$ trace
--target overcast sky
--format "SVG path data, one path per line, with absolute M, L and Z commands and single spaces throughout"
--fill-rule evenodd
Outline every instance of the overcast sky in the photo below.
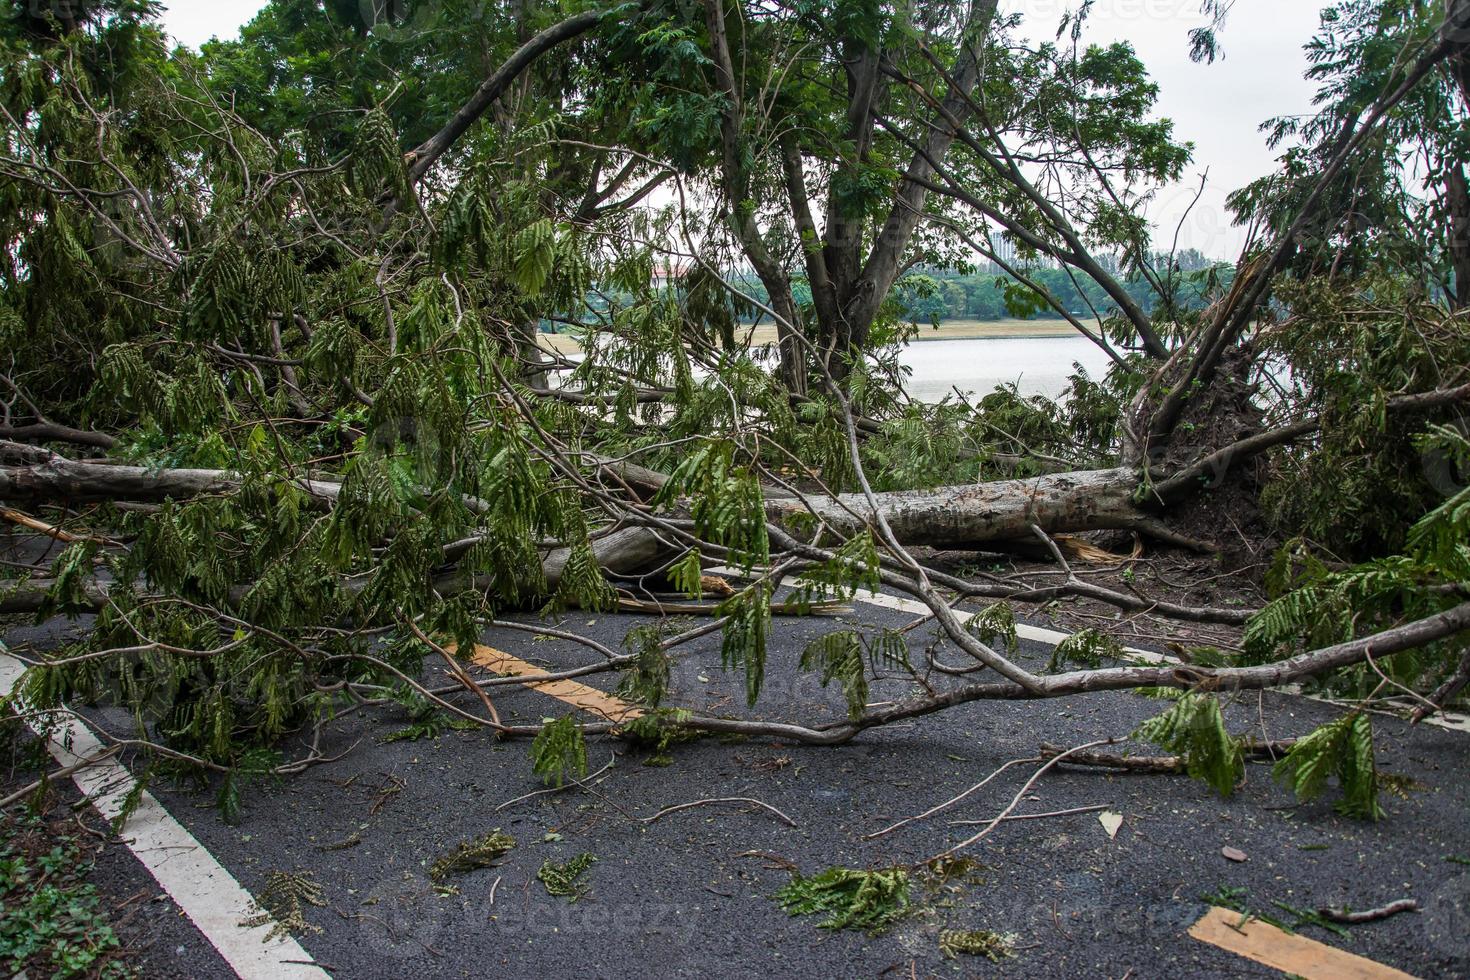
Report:
M 1100 43 L 1130 40 L 1160 87 L 1159 113 L 1175 120 L 1177 138 L 1195 143 L 1195 156 L 1184 183 L 1161 194 L 1150 214 L 1160 229 L 1157 244 L 1166 248 L 1197 187 L 1197 175 L 1209 171 L 1207 190 L 1180 232 L 1181 246 L 1197 248 L 1215 258 L 1234 258 L 1244 237 L 1230 225 L 1223 201 L 1228 192 L 1273 169 L 1273 156 L 1266 148 L 1258 124 L 1273 116 L 1308 111 L 1312 88 L 1301 78 L 1305 63 L 1301 48 L 1318 23 L 1316 0 L 1238 0 L 1222 36 L 1224 58 L 1212 65 L 1197 65 L 1189 61 L 1187 30 L 1202 23 L 1199 0 L 1097 0 L 1089 24 L 1088 39 Z M 262 0 L 167 0 L 166 26 L 180 42 L 196 46 L 213 36 L 230 37 L 265 4 Z M 1071 0 L 1002 0 L 1001 10 L 1025 12 L 1032 36 L 1051 37 L 1064 9 L 1077 5 Z

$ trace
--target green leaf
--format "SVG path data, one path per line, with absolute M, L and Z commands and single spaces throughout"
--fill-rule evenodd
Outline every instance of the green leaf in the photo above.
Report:
M 1319 798 L 1326 790 L 1328 777 L 1336 775 L 1342 795 L 1336 806 L 1344 815 L 1375 821 L 1384 814 L 1378 801 L 1379 780 L 1377 776 L 1371 719 L 1366 713 L 1356 711 L 1321 726 L 1297 741 L 1288 752 L 1273 768 L 1274 777 L 1290 789 L 1299 800 L 1307 801 Z
M 904 916 L 910 908 L 910 878 L 907 869 L 896 868 L 868 871 L 837 867 L 831 867 L 809 878 L 795 873 L 790 883 L 776 893 L 776 902 L 790 915 L 824 915 L 818 926 L 825 929 L 858 929 L 873 934 L 883 930 Z
M 558 719 L 545 722 L 533 741 L 530 754 L 534 771 L 549 785 L 562 786 L 569 776 L 584 777 L 588 770 L 584 734 L 571 714 Z
M 1241 742 L 1227 733 L 1217 698 L 1213 695 L 1191 693 L 1181 697 L 1164 713 L 1142 723 L 1134 733 L 1134 737 L 1151 742 L 1184 758 L 1187 773 L 1192 777 L 1204 781 L 1223 797 L 1230 797 L 1244 775 L 1244 760 Z

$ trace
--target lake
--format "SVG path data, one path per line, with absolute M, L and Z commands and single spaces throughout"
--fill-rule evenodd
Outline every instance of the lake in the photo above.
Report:
M 906 390 L 914 400 L 935 403 L 952 394 L 956 386 L 968 396 L 983 396 L 1002 383 L 1016 382 L 1022 396 L 1043 395 L 1055 399 L 1067 386 L 1068 376 L 1074 372 L 1074 363 L 1080 364 L 1095 381 L 1103 378 L 1111 360 L 1095 345 L 1081 336 L 973 338 L 917 341 L 909 344 L 900 354 L 901 363 L 912 370 Z M 562 352 L 570 360 L 579 361 L 583 355 L 573 344 Z M 563 380 L 568 372 L 553 372 L 553 379 Z M 704 373 L 696 369 L 696 377 Z
M 958 388 L 968 395 L 983 396 L 1002 383 L 1016 382 L 1021 396 L 1040 394 L 1055 399 L 1067 386 L 1068 376 L 1075 372 L 1074 363 L 1081 365 L 1094 380 L 1101 380 L 1112 362 L 1102 350 L 1082 336 L 1060 337 L 1000 338 L 922 341 L 909 344 L 900 355 L 901 362 L 912 371 L 906 390 L 913 399 L 936 403 Z

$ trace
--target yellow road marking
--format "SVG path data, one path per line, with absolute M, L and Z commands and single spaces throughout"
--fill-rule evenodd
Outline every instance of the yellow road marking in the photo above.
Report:
M 527 686 L 581 710 L 618 724 L 634 720 L 644 714 L 643 709 L 590 686 L 571 680 L 529 682 Z M 477 644 L 470 659 L 475 664 L 495 673 L 507 676 L 534 676 L 546 674 L 546 670 L 503 651 L 488 646 Z
M 1414 980 L 1412 975 L 1305 937 L 1289 933 L 1253 918 L 1241 926 L 1242 913 L 1225 908 L 1211 907 L 1210 911 L 1190 928 L 1189 935 L 1196 939 L 1281 971 L 1311 980 Z

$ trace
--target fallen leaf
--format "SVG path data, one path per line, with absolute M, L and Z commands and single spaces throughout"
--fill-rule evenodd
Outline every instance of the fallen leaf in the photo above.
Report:
M 1098 814 L 1099 821 L 1106 832 L 1111 839 L 1116 837 L 1117 833 L 1121 826 L 1123 819 L 1121 814 L 1111 811 L 1104 811 Z
M 1246 853 L 1232 846 L 1224 846 L 1221 850 L 1222 856 L 1231 861 L 1236 862 L 1244 862 L 1249 859 Z

